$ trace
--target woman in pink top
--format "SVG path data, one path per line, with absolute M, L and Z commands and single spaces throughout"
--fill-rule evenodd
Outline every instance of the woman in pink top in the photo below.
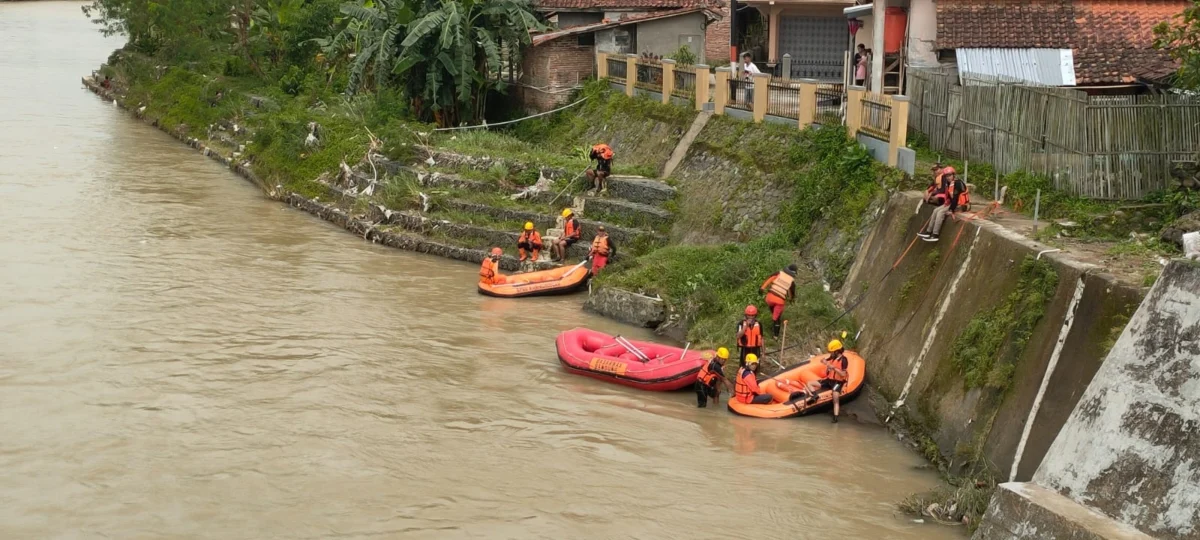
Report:
M 867 70 L 868 54 L 865 53 L 858 56 L 858 61 L 855 70 L 855 85 L 860 86 L 864 86 L 867 78 Z

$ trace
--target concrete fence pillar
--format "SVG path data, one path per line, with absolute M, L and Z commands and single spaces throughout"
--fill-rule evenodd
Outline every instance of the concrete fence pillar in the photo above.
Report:
M 899 149 L 904 148 L 906 144 L 908 121 L 908 116 L 910 108 L 910 102 L 908 96 L 900 95 L 895 95 L 890 98 L 891 106 L 891 121 L 889 138 L 888 165 L 894 167 L 898 165 Z
M 788 53 L 784 53 L 782 60 L 781 75 L 784 80 L 790 80 L 791 78 L 792 56 Z
M 769 89 L 770 75 L 764 73 L 752 74 L 753 92 L 753 97 L 754 101 L 752 105 L 754 123 L 760 123 L 764 121 L 768 108 L 770 98 Z
M 709 100 L 710 66 L 703 64 L 694 65 L 695 69 L 695 106 L 697 111 L 702 111 L 705 105 Z
M 626 55 L 626 95 L 630 97 L 635 96 L 635 86 L 637 78 L 637 63 L 638 55 L 630 53 Z
M 599 52 L 596 54 L 597 64 L 597 79 L 603 79 L 608 77 L 607 53 Z
M 730 67 L 724 66 L 716 69 L 715 74 L 714 113 L 718 115 L 723 115 L 729 98 L 729 79 L 732 71 Z
M 817 101 L 817 96 L 816 94 L 818 83 L 816 79 L 805 78 L 800 80 L 798 110 L 798 125 L 799 129 L 804 129 L 813 123 L 816 115 Z
M 676 65 L 676 61 L 672 59 L 664 59 L 662 62 L 662 103 L 669 104 L 671 100 L 671 95 L 674 88 L 674 74 Z
M 845 115 L 845 122 L 848 133 L 851 138 L 855 138 L 862 125 L 861 112 L 862 114 L 862 103 L 866 90 L 863 86 L 851 86 L 847 88 L 847 95 Z

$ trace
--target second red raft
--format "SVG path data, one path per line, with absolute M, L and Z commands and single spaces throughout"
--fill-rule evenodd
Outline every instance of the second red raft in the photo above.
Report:
M 685 355 L 683 349 L 666 345 L 639 341 L 626 341 L 637 353 L 631 351 L 619 342 L 616 337 L 589 329 L 577 328 L 561 333 L 556 340 L 556 349 L 561 363 L 569 372 L 623 385 L 653 391 L 670 391 L 689 387 L 694 383 L 703 364 L 714 355 L 714 351 L 700 351 L 688 350 Z

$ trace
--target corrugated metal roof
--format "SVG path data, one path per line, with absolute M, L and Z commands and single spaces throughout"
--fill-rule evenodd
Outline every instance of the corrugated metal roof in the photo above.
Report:
M 1076 82 L 1073 53 L 1071 49 L 1027 48 L 957 48 L 956 53 L 959 72 L 1010 79 L 1051 86 L 1075 86 Z

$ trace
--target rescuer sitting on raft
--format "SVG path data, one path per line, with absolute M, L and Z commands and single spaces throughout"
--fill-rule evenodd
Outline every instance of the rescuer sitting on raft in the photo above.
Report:
M 832 339 L 827 346 L 829 356 L 821 361 L 825 367 L 825 376 L 820 380 L 809 383 L 807 390 L 810 396 L 814 396 L 826 388 L 832 391 L 833 401 L 833 410 L 832 423 L 837 423 L 840 412 L 840 397 L 843 389 L 848 380 L 848 362 L 842 342 L 837 339 Z
M 519 254 L 519 261 L 523 267 L 527 259 L 527 253 L 531 252 L 530 264 L 538 261 L 543 245 L 542 239 L 532 222 L 525 222 L 523 230 L 518 239 L 517 245 Z
M 597 227 L 597 233 L 593 240 L 589 253 L 589 257 L 592 261 L 591 272 L 595 275 L 606 266 L 608 258 L 615 254 L 616 248 L 608 235 L 604 226 Z
M 724 367 L 730 353 L 724 346 L 717 349 L 715 357 L 709 360 L 701 369 L 695 384 L 698 408 L 705 408 L 709 397 L 715 402 L 719 401 L 720 389 L 719 384 L 723 384 L 727 389 L 732 390 L 730 383 L 724 374 Z
M 758 384 L 756 376 L 756 372 L 758 365 L 758 357 L 754 354 L 748 354 L 745 360 L 745 364 L 739 370 L 736 380 L 734 394 L 737 401 L 747 404 L 768 404 L 774 400 L 770 394 L 763 393 Z
M 581 232 L 578 221 L 574 216 L 572 209 L 567 208 L 562 211 L 562 217 L 564 218 L 563 233 L 551 246 L 552 253 L 551 254 L 552 260 L 559 262 L 565 261 L 567 249 L 580 240 Z
M 736 342 L 740 351 L 740 358 L 739 367 L 744 366 L 747 361 L 747 357 L 752 354 L 756 356 L 761 353 L 761 348 L 763 343 L 763 339 L 761 325 L 757 319 L 758 310 L 756 306 L 752 305 L 748 305 L 745 309 L 745 318 L 737 324 Z
M 488 256 L 483 259 L 480 270 L 480 282 L 486 284 L 491 284 L 493 285 L 505 283 L 505 277 L 500 272 L 499 261 L 503 254 L 503 250 L 499 247 L 494 247 Z
M 955 172 L 951 167 L 942 177 L 943 186 L 941 191 L 934 193 L 931 197 L 935 200 L 944 200 L 945 202 L 934 210 L 930 219 L 918 235 L 927 242 L 938 242 L 939 234 L 947 215 L 959 211 L 967 211 L 970 206 L 969 192 L 964 182 L 957 177 Z
M 795 264 L 791 264 L 787 268 L 768 278 L 760 288 L 760 292 L 766 293 L 766 302 L 771 312 L 773 324 L 772 328 L 774 336 L 778 337 L 780 333 L 782 317 L 785 304 L 795 298 L 795 279 L 798 269 Z
M 607 189 L 605 180 L 611 175 L 612 161 L 614 154 L 613 150 L 606 143 L 600 143 L 593 146 L 589 155 L 589 160 L 596 160 L 596 166 L 592 168 L 587 169 L 586 174 L 593 188 L 587 192 L 590 195 L 598 194 L 607 195 Z

